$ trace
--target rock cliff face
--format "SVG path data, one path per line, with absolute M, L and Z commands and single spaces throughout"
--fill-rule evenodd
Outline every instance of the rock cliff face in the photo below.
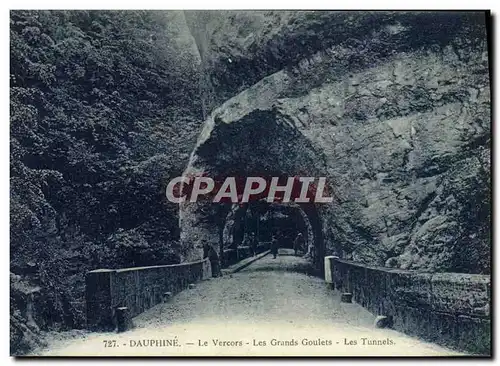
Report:
M 489 272 L 490 224 L 490 92 L 485 18 L 483 13 L 301 12 L 187 13 L 188 25 L 197 22 L 199 28 L 191 29 L 199 47 L 205 76 L 202 83 L 207 120 L 185 173 L 233 174 L 244 175 L 273 174 L 325 176 L 335 197 L 334 204 L 316 204 L 315 210 L 325 254 L 336 252 L 356 261 L 409 269 L 482 273 Z M 181 237 L 188 257 L 195 252 L 197 238 L 207 234 L 207 206 L 184 205 L 181 209 Z M 201 40 L 200 29 L 207 29 Z

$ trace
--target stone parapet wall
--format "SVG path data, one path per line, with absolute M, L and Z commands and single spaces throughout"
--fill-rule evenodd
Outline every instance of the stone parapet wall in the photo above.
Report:
M 201 261 L 171 265 L 154 266 L 119 269 L 100 269 L 88 272 L 86 278 L 87 327 L 92 330 L 111 331 L 116 328 L 116 308 L 126 307 L 128 317 L 133 317 L 163 301 L 164 295 L 169 292 L 173 295 L 187 288 L 192 283 L 211 277 L 211 267 L 208 258 Z
M 372 266 L 332 257 L 325 257 L 326 281 L 339 291 L 352 293 L 354 301 L 366 308 L 375 315 L 384 315 L 392 318 L 394 329 L 435 343 L 475 354 L 489 354 L 491 345 L 491 329 L 490 310 L 491 288 L 490 276 L 485 275 L 454 273 L 429 273 Z
M 236 249 L 228 249 L 224 250 L 224 254 L 223 267 L 225 268 L 234 264 L 249 257 L 253 256 L 252 249 L 248 246 L 240 246 Z M 269 249 L 270 247 L 270 242 L 261 242 L 257 245 L 255 254 L 259 254 Z

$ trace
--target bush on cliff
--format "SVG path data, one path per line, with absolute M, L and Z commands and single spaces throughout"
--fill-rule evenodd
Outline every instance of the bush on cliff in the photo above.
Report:
M 44 314 L 43 329 L 82 327 L 85 319 L 83 297 L 85 271 L 96 268 L 156 264 L 177 262 L 178 218 L 175 206 L 165 201 L 163 191 L 167 180 L 181 173 L 190 148 L 189 144 L 201 119 L 197 88 L 198 72 L 189 55 L 174 42 L 176 36 L 175 13 L 143 11 L 12 11 L 10 28 L 11 42 L 10 76 L 11 116 L 11 271 L 38 288 L 35 298 L 35 309 Z M 26 351 L 30 343 L 21 340 L 29 336 L 24 314 L 22 292 L 12 292 L 11 330 L 14 353 Z

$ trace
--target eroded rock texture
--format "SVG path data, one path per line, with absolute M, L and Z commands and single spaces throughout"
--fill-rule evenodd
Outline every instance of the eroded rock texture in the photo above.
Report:
M 245 176 L 278 174 L 326 177 L 335 198 L 333 204 L 318 204 L 310 209 L 316 221 L 325 254 L 337 252 L 346 258 L 369 263 L 409 269 L 482 273 L 489 273 L 490 223 L 490 93 L 485 19 L 483 13 L 299 12 L 198 12 L 185 15 L 199 48 L 205 75 L 202 83 L 207 119 L 185 174 L 234 175 Z M 181 239 L 184 244 L 184 258 L 195 259 L 199 256 L 198 240 L 205 235 L 218 239 L 211 219 L 214 208 L 208 202 L 181 206 Z

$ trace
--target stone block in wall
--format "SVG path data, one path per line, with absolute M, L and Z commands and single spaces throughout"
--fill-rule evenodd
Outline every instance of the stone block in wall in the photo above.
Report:
M 237 250 L 235 249 L 227 249 L 223 251 L 224 258 L 224 262 L 223 260 L 224 266 L 229 266 L 238 262 Z
M 455 345 L 460 349 L 463 349 L 471 353 L 485 355 L 491 355 L 491 321 L 488 319 L 474 317 L 463 315 L 459 315 L 456 319 Z
M 430 336 L 437 330 L 432 323 L 431 313 L 429 309 L 414 308 L 403 305 L 395 305 L 393 309 L 393 328 L 406 334 L 430 340 Z
M 447 312 L 456 314 L 460 314 L 482 316 L 489 316 L 490 282 L 490 277 L 482 275 L 451 273 L 437 273 L 432 275 L 431 285 L 432 287 L 432 307 L 434 311 L 441 312 Z
M 387 273 L 378 269 L 368 267 L 365 270 L 365 275 L 364 292 L 362 298 L 356 301 L 376 315 L 393 315 L 386 311 L 387 291 Z
M 366 268 L 362 266 L 349 266 L 347 273 L 348 286 L 349 290 L 347 292 L 353 293 L 353 300 L 360 303 L 365 296 L 364 291 L 366 287 Z
M 259 244 L 257 246 L 257 253 L 260 253 L 270 249 L 270 243 L 272 242 L 259 242 Z
M 105 269 L 98 269 L 87 273 L 85 278 L 86 286 L 86 306 L 87 328 L 96 331 L 112 331 L 115 327 L 114 317 L 112 304 L 113 300 L 111 289 L 113 278 L 115 274 L 115 270 Z
M 438 343 L 442 345 L 454 348 L 457 348 L 457 340 L 459 335 L 457 333 L 457 317 L 455 314 L 445 313 L 439 313 L 432 311 L 429 311 L 430 327 L 429 333 L 425 337 L 427 340 Z
M 333 276 L 334 284 L 335 288 L 342 292 L 350 292 L 348 281 L 348 269 L 350 265 L 344 261 L 336 260 L 333 269 Z
M 324 263 L 325 271 L 324 269 L 325 278 L 325 282 L 329 284 L 333 284 L 333 273 L 335 262 L 335 260 L 339 258 L 336 256 L 326 256 L 324 259 Z
M 249 257 L 251 255 L 250 248 L 249 246 L 240 246 L 237 248 L 238 256 L 238 260 L 242 260 Z
M 395 306 L 405 306 L 423 309 L 429 309 L 431 306 L 431 294 L 432 290 L 431 285 L 431 281 L 432 275 L 427 273 L 422 273 L 406 271 L 390 271 L 388 287 L 389 288 L 388 295 Z

